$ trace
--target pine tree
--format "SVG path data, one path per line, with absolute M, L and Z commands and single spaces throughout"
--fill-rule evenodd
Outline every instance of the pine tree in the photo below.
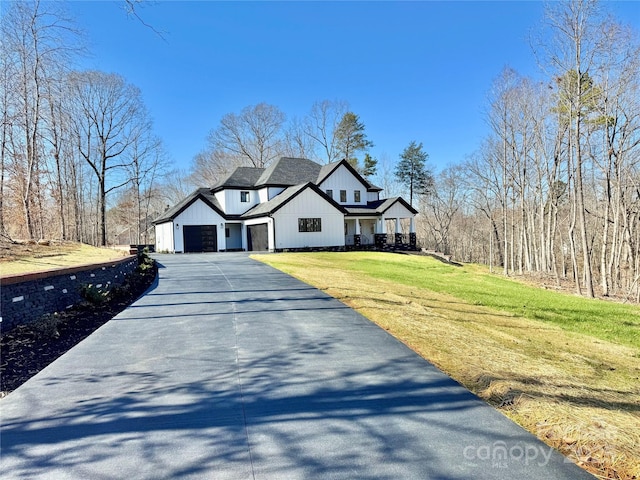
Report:
M 353 167 L 358 168 L 358 160 L 355 154 L 359 151 L 364 151 L 373 146 L 372 142 L 368 140 L 364 132 L 365 126 L 359 119 L 358 115 L 352 112 L 346 112 L 343 116 L 335 131 L 334 135 L 336 140 L 337 148 L 343 159 L 347 160 Z
M 373 158 L 366 152 L 363 162 L 362 175 L 367 179 L 370 177 L 375 175 L 377 171 L 377 159 Z
M 410 204 L 413 205 L 413 199 L 414 193 L 419 195 L 426 194 L 433 187 L 434 181 L 432 173 L 426 168 L 426 162 L 428 158 L 428 154 L 423 151 L 423 143 L 417 144 L 413 140 L 400 156 L 400 161 L 396 167 L 395 174 L 399 182 L 409 189 Z

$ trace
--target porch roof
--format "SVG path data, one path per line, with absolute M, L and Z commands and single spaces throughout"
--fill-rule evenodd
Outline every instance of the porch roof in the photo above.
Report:
M 348 216 L 356 217 L 357 216 L 377 216 L 382 215 L 394 205 L 398 202 L 413 215 L 415 215 L 419 212 L 412 207 L 401 197 L 392 197 L 394 198 L 385 199 L 369 202 L 366 207 L 362 206 L 345 207 Z

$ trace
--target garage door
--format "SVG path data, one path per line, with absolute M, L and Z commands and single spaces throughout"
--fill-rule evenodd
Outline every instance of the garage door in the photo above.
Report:
M 195 226 L 183 226 L 184 244 L 184 253 L 207 252 L 217 252 L 217 232 L 216 225 L 197 225 Z
M 268 227 L 266 223 L 264 224 L 251 225 L 247 227 L 248 245 L 248 251 L 268 251 Z

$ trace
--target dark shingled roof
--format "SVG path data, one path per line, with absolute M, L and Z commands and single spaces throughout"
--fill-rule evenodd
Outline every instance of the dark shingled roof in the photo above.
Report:
M 218 202 L 209 188 L 200 188 L 166 211 L 152 222 L 156 224 L 164 223 L 172 220 L 181 213 L 198 199 L 202 200 L 206 203 L 218 213 L 223 216 L 225 216 Z
M 264 186 L 269 185 L 276 186 L 292 186 L 316 181 L 321 168 L 319 164 L 310 160 L 301 158 L 281 157 L 265 170 L 255 184 L 255 186 Z
M 238 167 L 226 177 L 223 179 L 214 186 L 214 189 L 227 188 L 253 188 L 258 180 L 265 170 L 264 168 L 246 167 Z

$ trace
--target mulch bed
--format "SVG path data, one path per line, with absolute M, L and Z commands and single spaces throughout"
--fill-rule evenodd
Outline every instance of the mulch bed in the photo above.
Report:
M 157 274 L 157 267 L 154 262 L 153 267 L 142 272 L 138 271 L 117 293 L 100 305 L 86 303 L 62 312 L 40 318 L 31 323 L 13 328 L 0 336 L 0 398 L 7 395 L 92 333 L 130 305 L 151 286 Z

